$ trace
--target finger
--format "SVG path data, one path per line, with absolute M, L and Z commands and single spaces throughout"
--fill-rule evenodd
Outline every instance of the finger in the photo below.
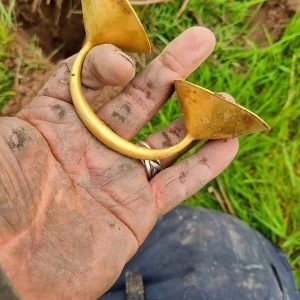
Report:
M 184 138 L 186 134 L 186 130 L 182 119 L 180 119 L 175 121 L 164 129 L 162 131 L 151 134 L 145 141 L 151 148 L 155 149 L 159 149 L 169 147 L 174 145 L 180 142 Z M 169 166 L 173 163 L 180 157 L 198 143 L 195 142 L 181 152 L 171 157 L 161 160 L 162 169 Z M 225 98 L 225 99 L 229 101 L 234 102 L 234 98 L 230 95 L 222 92 L 218 94 Z
M 160 108 L 164 102 L 168 99 L 174 90 L 174 80 L 185 78 L 199 66 L 211 53 L 215 45 L 215 38 L 212 32 L 205 28 L 201 27 L 194 27 L 187 30 L 168 45 L 162 53 L 146 68 L 142 74 L 136 77 L 122 93 L 106 105 L 102 106 L 98 112 L 99 117 L 104 121 L 116 132 L 124 138 L 131 139 L 151 118 Z
M 105 86 L 118 86 L 127 84 L 135 75 L 135 65 L 132 59 L 118 48 L 112 45 L 101 45 L 93 48 L 88 54 L 84 62 L 82 73 L 82 83 L 85 91 L 90 90 L 88 99 L 90 103 L 96 100 L 92 95 L 93 93 Z M 72 102 L 69 85 L 71 69 L 76 57 L 76 55 L 63 62 L 54 74 L 41 90 L 40 95 L 47 96 L 62 100 L 68 102 Z
M 84 86 L 95 90 L 107 85 L 112 86 L 118 86 L 129 82 L 135 75 L 135 64 L 134 60 L 118 48 L 112 45 L 101 45 L 93 48 L 89 53 L 85 61 L 82 72 L 82 83 Z
M 210 141 L 201 148 L 198 152 L 182 162 L 175 165 L 164 170 L 154 177 L 150 182 L 153 193 L 156 200 L 159 214 L 163 215 L 194 194 L 223 171 L 227 167 L 237 154 L 239 146 L 238 139 L 234 138 L 234 139 Z
M 225 92 L 221 92 L 217 94 L 221 96 L 224 98 L 229 101 L 234 103 L 235 102 L 235 98 L 231 95 Z

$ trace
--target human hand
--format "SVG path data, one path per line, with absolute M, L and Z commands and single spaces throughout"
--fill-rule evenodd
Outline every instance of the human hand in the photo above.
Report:
M 69 78 L 73 57 L 62 64 L 32 103 L 14 118 L 0 118 L 0 263 L 9 279 L 20 295 L 26 299 L 94 299 L 108 290 L 117 279 L 124 266 L 136 252 L 154 226 L 158 218 L 198 191 L 227 167 L 237 153 L 238 139 L 210 141 L 195 154 L 183 161 L 172 166 L 177 157 L 162 160 L 163 170 L 149 182 L 142 164 L 138 161 L 121 155 L 107 148 L 93 137 L 79 119 L 73 107 L 69 89 Z M 160 108 L 172 93 L 174 80 L 185 78 L 205 60 L 214 48 L 215 42 L 213 34 L 205 28 L 196 27 L 188 30 L 168 45 L 166 49 L 136 78 L 134 64 L 127 55 L 112 45 L 103 45 L 96 47 L 88 54 L 83 71 L 84 94 L 92 105 L 108 86 L 128 85 L 119 95 L 99 109 L 96 114 L 123 138 L 131 139 Z M 184 136 L 185 132 L 182 120 L 177 120 L 162 131 L 148 136 L 147 141 L 153 148 L 161 148 L 175 144 Z

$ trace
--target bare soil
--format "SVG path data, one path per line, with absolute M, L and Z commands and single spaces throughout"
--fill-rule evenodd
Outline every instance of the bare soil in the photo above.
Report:
M 266 32 L 268 32 L 273 41 L 273 42 L 278 41 L 281 37 L 291 17 L 296 10 L 300 8 L 300 0 L 272 0 L 265 3 L 253 19 L 251 23 L 253 28 L 249 35 L 250 39 L 255 42 L 256 45 L 260 47 L 264 47 L 268 45 L 269 42 L 266 37 Z
M 30 43 L 28 33 L 20 28 L 15 37 L 15 40 L 10 50 L 11 55 L 4 64 L 10 69 L 13 69 L 15 74 L 15 81 L 14 85 L 15 97 L 4 107 L 0 113 L 0 115 L 13 116 L 29 103 L 39 91 L 43 85 L 45 81 L 49 78 L 55 67 L 55 65 L 50 60 L 46 58 L 41 50 Z
M 82 17 L 80 13 L 81 9 L 80 0 L 56 0 L 52 1 L 38 0 L 17 0 L 16 14 L 19 26 L 31 36 L 35 35 L 38 37 L 40 45 L 46 55 L 53 55 L 52 60 L 56 61 L 63 58 L 68 57 L 75 53 L 81 48 L 85 35 Z M 51 2 L 48 5 L 47 2 Z M 54 55 L 52 54 L 58 52 Z

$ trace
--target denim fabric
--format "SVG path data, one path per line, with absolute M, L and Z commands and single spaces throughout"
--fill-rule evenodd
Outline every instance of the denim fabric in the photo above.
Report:
M 180 207 L 161 219 L 133 259 L 128 263 L 120 277 L 111 290 L 103 296 L 102 300 L 126 300 L 125 287 L 125 272 L 138 270 L 142 274 L 146 300 L 180 300 L 184 299 L 195 300 L 295 300 L 300 298 L 297 292 L 291 269 L 285 255 L 260 234 L 236 218 L 214 211 L 196 208 Z

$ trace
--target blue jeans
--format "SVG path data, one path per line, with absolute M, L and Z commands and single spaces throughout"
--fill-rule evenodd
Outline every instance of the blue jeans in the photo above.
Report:
M 248 300 L 295 300 L 300 298 L 297 292 L 291 269 L 287 260 L 283 253 L 256 231 L 252 229 L 236 218 L 217 212 L 203 209 L 186 207 L 180 207 L 161 219 L 133 259 L 128 263 L 120 277 L 111 290 L 100 298 L 104 300 L 126 300 L 125 283 L 125 274 L 129 271 L 138 271 L 142 277 L 145 300 L 167 299 L 174 300 Z

